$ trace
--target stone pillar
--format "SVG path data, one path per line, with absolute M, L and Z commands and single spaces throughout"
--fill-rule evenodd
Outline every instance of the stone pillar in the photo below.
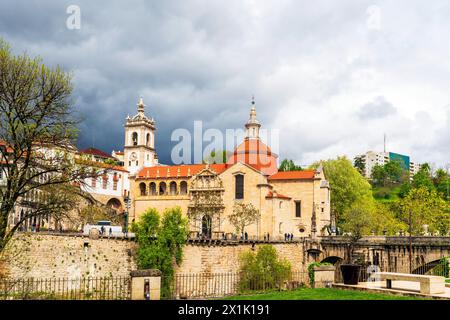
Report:
M 330 266 L 326 265 L 324 266 L 318 266 L 314 267 L 314 288 L 318 288 L 331 287 L 331 285 L 334 281 L 335 275 L 335 266 Z
M 154 269 L 149 269 L 145 270 L 139 270 L 131 271 L 131 300 L 160 300 L 161 284 L 161 271 Z

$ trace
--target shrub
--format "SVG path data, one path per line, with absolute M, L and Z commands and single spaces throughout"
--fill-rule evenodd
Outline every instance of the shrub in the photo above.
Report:
M 279 258 L 276 249 L 270 245 L 263 245 L 258 248 L 256 253 L 251 251 L 243 253 L 240 258 L 241 268 L 240 267 L 241 275 L 239 287 L 240 292 L 260 290 L 280 289 L 283 282 L 289 279 L 291 272 L 291 266 L 288 261 Z
M 332 265 L 331 263 L 323 262 L 313 262 L 315 263 L 311 263 L 308 267 L 308 274 L 310 282 L 310 286 L 313 287 L 314 285 L 315 278 L 314 267 L 319 266 L 327 266 Z

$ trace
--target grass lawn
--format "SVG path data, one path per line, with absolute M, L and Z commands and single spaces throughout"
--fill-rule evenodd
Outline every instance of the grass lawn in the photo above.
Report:
M 226 297 L 225 300 L 423 300 L 424 298 L 409 296 L 390 295 L 390 294 L 373 293 L 351 290 L 346 290 L 331 288 L 319 288 L 317 289 L 305 288 L 294 290 L 281 292 L 277 291 L 259 294 L 249 295 L 242 295 Z

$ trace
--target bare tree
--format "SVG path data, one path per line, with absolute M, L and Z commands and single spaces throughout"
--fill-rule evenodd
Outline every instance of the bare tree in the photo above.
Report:
M 77 127 L 78 119 L 74 116 L 71 98 L 72 89 L 71 76 L 59 67 L 51 68 L 45 66 L 40 58 L 31 58 L 25 54 L 14 57 L 8 44 L 0 39 L 0 165 L 6 177 L 5 187 L 0 187 L 0 253 L 17 230 L 29 218 L 64 214 L 71 204 L 71 196 L 91 173 L 86 167 L 76 164 L 74 160 L 74 145 L 77 135 Z M 16 205 L 27 201 L 31 195 L 39 197 L 39 201 L 33 200 L 33 210 L 18 219 L 11 220 Z
M 246 227 L 256 222 L 259 216 L 259 211 L 252 204 L 236 203 L 233 208 L 233 212 L 228 218 L 230 222 L 236 229 L 237 233 L 243 233 Z

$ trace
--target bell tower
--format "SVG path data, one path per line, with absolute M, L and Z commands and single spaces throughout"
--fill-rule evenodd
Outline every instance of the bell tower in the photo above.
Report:
M 142 96 L 137 105 L 138 112 L 134 117 L 127 116 L 125 126 L 124 163 L 125 168 L 129 171 L 131 175 L 135 175 L 140 170 L 144 167 L 148 167 L 157 165 L 158 161 L 155 149 L 155 134 L 156 128 L 154 119 L 146 116 L 145 113 L 145 105 Z

